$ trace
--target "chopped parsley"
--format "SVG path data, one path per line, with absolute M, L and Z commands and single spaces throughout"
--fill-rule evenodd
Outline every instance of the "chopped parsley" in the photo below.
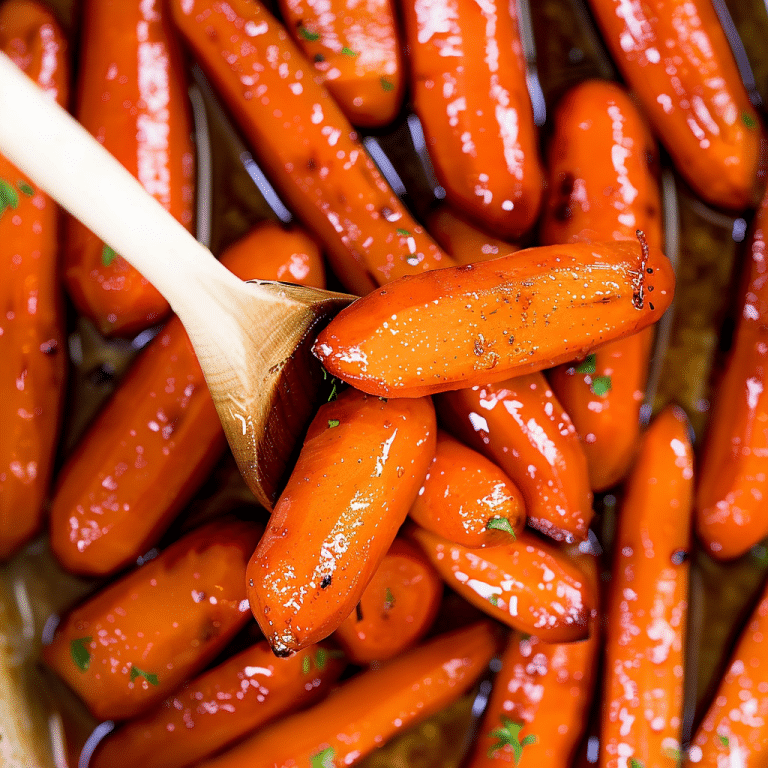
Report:
M 329 747 L 311 756 L 311 763 L 310 768 L 334 768 L 335 750 L 331 747 Z
M 323 380 L 327 381 L 330 377 L 331 387 L 330 393 L 327 399 L 327 402 L 331 402 L 337 398 L 337 389 L 339 381 L 337 378 L 328 373 L 326 369 L 323 367 L 320 369 L 322 370 Z
M 339 426 L 340 422 L 338 419 L 329 419 L 328 422 L 328 427 L 330 428 L 334 428 Z
M 130 672 L 130 680 L 133 681 L 139 677 L 143 677 L 147 682 L 156 687 L 159 683 L 158 675 L 151 673 L 147 673 L 140 669 L 135 666 L 132 666 Z
M 395 86 L 386 78 L 382 76 L 378 79 L 383 90 L 389 92 L 393 91 Z
M 494 607 L 498 607 L 498 595 L 494 594 L 490 594 L 489 601 Z
M 529 734 L 520 741 L 519 734 L 524 724 L 515 722 L 506 717 L 501 717 L 502 726 L 492 731 L 488 735 L 490 738 L 497 739 L 497 743 L 491 746 L 488 752 L 488 757 L 493 757 L 497 751 L 509 745 L 513 752 L 513 757 L 515 765 L 519 763 L 524 747 L 537 742 L 537 736 Z
M 729 749 L 730 745 L 729 737 L 726 736 L 721 734 L 718 734 L 718 738 L 722 746 L 723 746 Z
M 302 671 L 304 675 L 309 674 L 311 667 L 311 659 L 309 655 L 305 655 L 302 661 Z
M 308 41 L 316 41 L 320 39 L 320 34 L 316 32 L 312 31 L 308 29 L 301 24 L 298 28 L 299 35 L 304 39 Z
M 409 230 L 403 228 L 399 228 L 396 230 L 397 234 L 405 237 L 409 237 L 411 234 Z
M 664 750 L 665 756 L 669 757 L 679 762 L 678 764 L 682 761 L 683 757 L 682 751 L 678 748 L 669 747 Z
M 594 374 L 596 371 L 596 355 L 590 353 L 575 369 L 577 373 L 586 374 Z
M 611 376 L 601 376 L 593 378 L 590 388 L 594 394 L 601 397 L 606 395 L 612 388 Z
M 395 599 L 391 590 L 388 586 L 385 590 L 385 610 L 390 610 L 394 607 L 395 603 Z
M 7 208 L 15 209 L 18 207 L 19 201 L 18 193 L 10 183 L 0 178 L 0 215 L 2 215 Z
M 747 128 L 752 129 L 756 127 L 757 123 L 751 115 L 744 110 L 741 114 L 741 119 L 743 123 Z
M 108 244 L 104 244 L 102 251 L 101 261 L 104 266 L 110 266 L 116 257 L 116 253 Z
M 76 666 L 83 672 L 88 670 L 90 663 L 91 655 L 87 645 L 92 641 L 93 637 L 82 637 L 84 638 L 73 639 L 70 643 L 70 654 Z
M 487 530 L 500 530 L 512 535 L 513 538 L 516 538 L 515 533 L 508 519 L 504 517 L 497 516 L 488 520 L 486 527 Z
M 629 764 L 629 768 L 644 768 L 644 766 L 642 762 L 633 757 L 629 760 L 628 766 Z
M 17 189 L 23 194 L 30 197 L 34 195 L 35 191 L 34 191 L 33 187 L 23 180 L 17 181 Z
M 346 56 L 355 57 L 359 55 L 359 53 L 353 50 L 348 47 L 344 46 L 342 49 L 341 53 Z

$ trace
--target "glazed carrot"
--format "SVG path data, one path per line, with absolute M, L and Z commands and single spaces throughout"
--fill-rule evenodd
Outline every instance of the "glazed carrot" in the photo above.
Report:
M 206 478 L 227 443 L 192 345 L 180 321 L 174 316 L 143 353 L 84 436 L 62 470 L 51 509 L 51 544 L 58 561 L 69 571 L 91 575 L 107 575 L 124 567 L 152 546 Z M 316 281 L 318 288 L 324 285 L 322 258 L 315 242 L 299 229 L 286 230 L 272 223 L 258 226 L 224 253 L 222 262 L 242 278 L 280 279 L 298 282 Z
M 473 756 L 466 768 L 488 768 L 492 766 L 514 765 L 518 768 L 570 768 L 587 725 L 591 707 L 601 644 L 598 622 L 595 617 L 589 638 L 571 643 L 547 643 L 536 637 L 512 634 L 505 652 L 501 658 L 501 668 L 494 679 L 492 692 L 479 732 Z M 581 556 L 578 561 L 596 588 L 597 582 L 597 563 L 593 556 Z
M 496 651 L 497 639 L 490 624 L 481 623 L 442 635 L 376 669 L 363 672 L 346 682 L 325 700 L 307 711 L 284 719 L 266 728 L 219 757 L 202 764 L 200 768 L 285 768 L 319 766 L 323 768 L 340 768 L 354 764 L 394 735 L 448 705 L 462 695 L 483 671 Z
M 183 768 L 208 757 L 227 745 L 278 717 L 303 708 L 323 697 L 338 678 L 345 666 L 340 653 L 324 646 L 310 646 L 289 659 L 275 659 L 267 642 L 261 642 L 236 655 L 190 682 L 166 699 L 154 710 L 141 718 L 130 721 L 100 744 L 89 765 L 94 768 Z
M 557 106 L 549 155 L 549 196 L 545 206 L 540 235 L 543 244 L 612 240 L 634 240 L 638 229 L 644 232 L 650 246 L 662 246 L 661 207 L 659 187 L 655 171 L 658 161 L 656 148 L 644 118 L 621 86 L 603 81 L 587 81 L 573 88 Z M 555 369 L 548 375 L 553 388 L 583 440 L 593 490 L 603 490 L 616 484 L 626 475 L 636 452 L 640 434 L 639 410 L 642 403 L 654 330 L 650 328 L 602 347 L 585 360 Z
M 506 242 L 486 233 L 461 216 L 447 205 L 442 205 L 427 216 L 427 229 L 435 239 L 454 259 L 458 263 L 463 265 L 497 258 L 509 255 L 520 250 L 519 246 Z
M 443 586 L 440 577 L 419 549 L 403 539 L 395 539 L 362 595 L 358 606 L 340 625 L 333 636 L 345 650 L 347 658 L 358 665 L 388 660 L 415 645 L 426 634 L 437 614 L 443 594 Z
M 96 718 L 117 720 L 136 716 L 162 701 L 184 681 L 211 661 L 250 618 L 245 591 L 245 566 L 262 530 L 258 525 L 237 521 L 216 521 L 199 528 L 168 547 L 159 556 L 106 587 L 68 613 L 57 628 L 53 641 L 43 648 L 43 659 L 81 698 Z
M 248 565 L 248 594 L 253 613 L 276 655 L 287 655 L 330 635 L 352 613 L 395 537 L 424 480 L 435 450 L 436 430 L 434 409 L 429 398 L 406 400 L 384 400 L 349 389 L 321 408 L 312 422 L 291 477 L 272 514 L 266 531 Z
M 439 3 L 402 2 L 408 48 L 413 106 L 422 123 L 435 173 L 446 192 L 446 199 L 487 230 L 503 238 L 519 236 L 534 226 L 542 200 L 544 178 L 538 155 L 538 143 L 526 78 L 526 65 L 518 24 L 517 2 L 486 1 L 481 5 L 471 0 L 445 0 Z
M 324 84 L 350 122 L 356 125 L 373 127 L 386 125 L 394 120 L 402 105 L 405 85 L 400 40 L 392 0 L 368 0 L 363 3 L 346 0 L 323 2 L 316 0 L 279 0 L 278 4 L 287 29 L 321 78 Z
M 582 446 L 569 418 L 555 397 L 541 373 L 517 377 L 495 385 L 480 386 L 442 394 L 436 400 L 441 420 L 454 435 L 498 465 L 518 487 L 523 494 L 529 525 L 557 540 L 584 539 L 593 515 L 586 460 Z
M 61 298 L 57 277 L 58 243 L 58 212 L 54 203 L 27 180 L 8 160 L 0 156 L 0 305 L 0 387 L 3 394 L 0 413 L 0 560 L 5 559 L 36 533 L 42 525 L 45 499 L 48 493 L 62 407 L 66 359 Z M 0 5 L 0 48 L 48 94 L 62 105 L 67 103 L 68 83 L 67 45 L 57 21 L 43 5 L 27 0 L 10 0 Z
M 730 209 L 739 209 L 758 204 L 764 184 L 765 141 L 760 121 L 743 85 L 729 44 L 710 0 L 632 0 L 628 3 L 617 0 L 590 0 L 590 7 L 603 34 L 603 38 L 630 89 L 636 93 L 652 125 L 670 154 L 678 170 L 701 197 L 715 205 Z
M 697 489 L 695 521 L 697 534 L 709 554 L 723 560 L 739 557 L 768 534 L 768 519 L 765 514 L 764 502 L 768 489 L 765 458 L 768 447 L 768 393 L 765 389 L 766 364 L 768 360 L 766 325 L 768 321 L 768 286 L 766 282 L 766 242 L 768 238 L 768 196 L 760 207 L 751 241 L 749 262 L 745 264 L 746 282 L 732 347 L 723 377 L 717 388 L 702 457 Z
M 671 405 L 654 420 L 642 439 L 638 457 L 627 482 L 619 520 L 607 609 L 605 667 L 599 762 L 601 768 L 622 768 L 627 765 L 670 766 L 680 765 L 683 693 L 683 658 L 686 621 L 693 483 L 693 456 L 687 420 L 682 410 Z
M 292 209 L 321 240 L 336 274 L 347 289 L 362 295 L 400 276 L 453 264 L 413 219 L 383 179 L 328 91 L 316 82 L 313 68 L 279 23 L 255 0 L 170 0 L 177 27 L 227 103 L 261 163 Z
M 341 311 L 319 335 L 313 350 L 330 373 L 367 392 L 384 396 L 412 397 L 492 382 L 586 356 L 594 347 L 638 331 L 659 319 L 673 298 L 674 278 L 668 260 L 656 248 L 645 249 L 638 243 L 616 242 L 593 244 L 575 244 L 532 248 L 489 262 L 439 270 L 402 279 L 360 299 Z
M 191 139 L 192 126 L 181 57 L 159 0 L 89 0 L 84 8 L 76 117 L 185 227 L 192 227 L 194 199 L 194 149 Z M 79 311 L 91 318 L 104 334 L 129 335 L 160 321 L 170 312 L 166 300 L 130 265 L 75 219 L 69 219 L 63 268 L 67 288 Z
M 525 507 L 520 490 L 498 466 L 478 452 L 439 430 L 435 457 L 430 465 L 427 477 L 409 513 L 410 517 L 420 526 L 469 548 L 501 544 L 515 537 L 525 524 Z
M 480 549 L 469 549 L 416 526 L 410 526 L 406 531 L 420 546 L 450 588 L 493 618 L 524 633 L 533 634 L 548 642 L 568 642 L 588 637 L 589 621 L 596 599 L 594 591 L 582 572 L 564 552 L 523 530 L 511 543 Z
M 764 695 L 768 687 L 768 669 L 765 664 L 765 644 L 768 637 L 768 596 L 765 592 L 741 634 L 711 703 L 695 734 L 688 751 L 686 767 L 717 768 L 735 766 L 742 768 L 757 768 L 765 765 L 768 752 L 768 698 Z

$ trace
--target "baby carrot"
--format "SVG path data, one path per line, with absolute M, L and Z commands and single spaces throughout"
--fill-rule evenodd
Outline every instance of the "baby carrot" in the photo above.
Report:
M 768 285 L 766 281 L 766 260 L 768 232 L 768 196 L 765 196 L 757 216 L 750 247 L 750 258 L 745 267 L 746 281 L 732 347 L 723 377 L 717 388 L 702 457 L 697 489 L 695 521 L 697 534 L 709 554 L 718 559 L 732 559 L 745 553 L 768 534 L 768 518 L 765 513 L 764 500 L 768 494 L 768 477 L 765 460 L 768 449 L 768 393 L 765 388 L 765 376 L 768 351 L 766 328 L 768 321 Z
M 188 534 L 151 561 L 108 586 L 69 612 L 62 620 L 50 645 L 43 647 L 43 660 L 79 695 L 95 718 L 119 720 L 135 716 L 156 705 L 215 657 L 251 617 L 245 592 L 245 566 L 262 530 L 257 525 L 237 521 L 215 521 Z
M 642 439 L 637 460 L 628 479 L 619 520 L 607 610 L 605 668 L 599 765 L 603 768 L 622 768 L 627 765 L 672 766 L 680 765 L 683 692 L 683 659 L 686 619 L 693 484 L 693 456 L 687 420 L 682 410 L 671 405 L 654 420 Z
M 492 692 L 480 730 L 473 756 L 466 768 L 490 768 L 494 766 L 514 765 L 518 768 L 570 768 L 588 722 L 597 673 L 601 638 L 595 617 L 589 638 L 582 641 L 567 643 L 547 643 L 536 637 L 512 634 L 505 652 L 501 658 L 501 668 L 494 679 Z M 597 588 L 597 562 L 593 556 L 579 556 L 579 563 Z
M 549 196 L 546 203 L 541 228 L 541 241 L 548 244 L 582 241 L 634 240 L 638 229 L 643 231 L 650 246 L 662 245 L 661 204 L 656 169 L 658 161 L 656 148 L 645 120 L 626 92 L 618 85 L 604 81 L 587 81 L 570 90 L 558 105 L 550 147 Z M 636 452 L 640 433 L 639 412 L 643 397 L 654 330 L 649 328 L 604 346 L 583 360 L 554 369 L 549 375 L 550 382 L 583 440 L 593 490 L 602 490 L 616 484 L 626 475 Z
M 628 242 L 592 244 L 580 243 L 532 248 L 493 261 L 435 271 L 404 278 L 349 305 L 320 333 L 313 350 L 330 373 L 373 395 L 411 397 L 492 382 L 586 356 L 594 347 L 641 330 L 659 319 L 673 297 L 674 279 L 670 264 L 659 250 Z
M 66 359 L 61 295 L 57 277 L 58 245 L 58 211 L 52 200 L 35 188 L 6 158 L 0 156 L 0 327 L 0 390 L 2 394 L 0 411 L 0 560 L 7 558 L 40 529 L 43 520 L 45 499 L 48 494 L 62 405 Z M 65 106 L 68 92 L 67 44 L 57 21 L 43 5 L 27 0 L 10 0 L 0 5 L 0 48 L 52 98 Z
M 348 388 L 338 398 L 321 407 L 311 424 L 293 472 L 248 567 L 248 595 L 254 615 L 277 655 L 287 655 L 328 636 L 352 613 L 394 539 L 423 482 L 435 451 L 436 431 L 434 407 L 428 398 L 383 400 Z
M 141 355 L 87 432 L 60 473 L 51 511 L 51 541 L 54 554 L 65 569 L 87 575 L 106 575 L 125 567 L 154 543 L 202 483 L 225 447 L 224 434 L 201 370 L 185 330 L 178 318 L 172 318 Z M 287 280 L 297 282 L 314 281 L 323 288 L 322 258 L 314 241 L 299 229 L 285 230 L 271 223 L 258 226 L 226 251 L 221 261 L 239 277 Z
M 709 707 L 697 729 L 688 751 L 686 768 L 728 768 L 732 766 L 742 768 L 758 768 L 765 765 L 768 754 L 768 698 L 764 695 L 768 687 L 768 668 L 765 663 L 765 644 L 768 637 L 768 594 L 764 593 L 738 640 L 725 673 L 719 684 Z
M 388 660 L 415 645 L 427 632 L 436 616 L 443 594 L 442 580 L 421 551 L 407 541 L 397 538 L 392 544 L 362 595 L 358 606 L 340 625 L 333 636 L 344 649 L 348 660 L 358 664 L 367 664 Z
M 170 0 L 176 25 L 227 103 L 261 163 L 291 208 L 319 237 L 339 279 L 348 290 L 362 295 L 400 276 L 453 264 L 415 221 L 388 186 L 328 91 L 318 83 L 312 66 L 283 28 L 257 0 Z
M 418 525 L 451 540 L 470 548 L 505 543 L 511 536 L 512 540 L 525 524 L 525 509 L 521 492 L 503 471 L 480 453 L 438 430 L 436 453 L 423 486 L 408 514 Z
M 528 524 L 553 538 L 560 540 L 584 539 L 593 515 L 586 460 L 582 445 L 568 416 L 560 405 L 541 372 L 517 377 L 495 385 L 481 386 L 445 393 L 436 399 L 441 419 L 457 437 L 498 465 L 520 489 L 525 500 Z
M 158 201 L 188 228 L 192 227 L 194 199 L 194 149 L 191 139 L 191 120 L 181 57 L 160 0 L 88 0 L 84 8 L 76 115 L 79 121 L 129 170 Z M 170 311 L 167 302 L 145 278 L 78 221 L 69 218 L 64 261 L 64 274 L 68 291 L 79 310 L 92 319 L 104 334 L 129 335 L 160 321 Z
M 499 239 L 486 233 L 465 219 L 447 205 L 443 205 L 427 215 L 427 229 L 435 239 L 453 258 L 457 263 L 462 265 L 489 260 L 509 255 L 520 250 L 519 246 Z
M 649 0 L 624 3 L 617 0 L 590 0 L 589 4 L 605 41 L 630 89 L 636 93 L 650 121 L 680 172 L 699 195 L 715 205 L 730 209 L 739 209 L 758 204 L 764 185 L 765 139 L 759 118 L 742 83 L 732 52 L 711 0 Z
M 352 765 L 399 732 L 447 706 L 464 693 L 484 670 L 496 651 L 497 638 L 490 624 L 481 623 L 442 635 L 376 669 L 363 672 L 349 680 L 322 702 L 306 711 L 284 719 L 264 729 L 219 757 L 202 764 L 200 768 L 311 768 L 340 768 Z
M 345 668 L 340 653 L 324 646 L 310 646 L 288 659 L 276 659 L 268 644 L 263 640 L 186 684 L 145 716 L 128 722 L 100 744 L 89 764 L 92 768 L 184 768 L 210 756 L 229 744 L 280 716 L 312 704 L 326 694 Z
M 544 178 L 538 155 L 538 143 L 526 78 L 526 64 L 519 30 L 517 3 L 488 0 L 481 5 L 473 0 L 444 0 L 439 3 L 402 2 L 409 58 L 413 106 L 421 121 L 437 178 L 445 189 L 447 200 L 484 228 L 503 238 L 520 236 L 534 225 L 542 201 Z
M 564 552 L 523 530 L 511 543 L 478 549 L 469 549 L 416 526 L 410 526 L 407 534 L 417 542 L 450 588 L 493 618 L 527 634 L 533 634 L 548 642 L 568 642 L 585 638 L 589 632 L 589 621 L 595 602 L 594 590 L 580 569 Z
M 332 2 L 318 2 L 314 0 L 279 0 L 279 8 L 288 30 L 309 61 L 313 63 L 323 82 L 351 123 L 371 127 L 383 126 L 393 121 L 402 106 L 405 84 L 400 40 L 392 0 L 371 0 L 361 3 L 351 0 L 336 0 Z

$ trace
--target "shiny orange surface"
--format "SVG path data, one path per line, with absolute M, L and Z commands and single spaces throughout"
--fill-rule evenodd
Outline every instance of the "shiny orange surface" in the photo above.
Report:
M 292 41 L 284 28 L 257 0 L 171 0 L 176 25 L 235 116 L 255 154 L 287 202 L 321 240 L 337 276 L 348 290 L 362 295 L 398 277 L 453 264 L 411 216 L 385 182 L 357 138 L 357 134 L 325 88 L 319 84 L 312 65 Z
M 714 205 L 735 210 L 758 204 L 765 182 L 765 139 L 760 118 L 750 102 L 711 0 L 590 0 L 589 5 L 602 31 L 604 40 L 629 87 L 636 93 L 648 118 L 673 159 L 677 169 L 700 196 Z
M 605 668 L 599 765 L 603 768 L 622 768 L 632 759 L 642 766 L 672 767 L 680 764 L 682 734 L 684 654 L 688 607 L 688 583 L 693 494 L 693 455 L 688 422 L 682 410 L 671 405 L 653 421 L 643 437 L 637 460 L 628 479 L 619 518 L 606 614 Z
M 8 161 L 0 155 L 0 185 L 14 193 L 17 206 L 8 206 L 0 215 L 0 387 L 3 393 L 0 404 L 0 559 L 6 559 L 37 532 L 43 523 L 44 503 L 51 476 L 63 402 L 66 353 L 62 299 L 57 272 L 58 248 L 58 212 L 54 203 L 33 185 Z M 24 0 L 13 0 L 0 6 L 0 49 L 7 54 L 52 98 L 65 105 L 68 97 L 67 43 L 54 17 L 40 4 Z
M 85 7 L 75 116 L 142 184 L 147 191 L 188 228 L 193 226 L 195 160 L 186 80 L 176 39 L 173 34 L 161 0 L 88 0 Z M 129 263 L 104 251 L 104 243 L 77 221 L 69 218 L 64 261 L 64 274 L 68 291 L 80 311 L 90 317 L 104 334 L 129 335 L 160 321 L 170 311 L 167 302 Z
M 434 408 L 429 398 L 383 400 L 348 388 L 338 398 L 321 407 L 311 424 L 293 472 L 272 513 L 267 529 L 248 566 L 248 595 L 254 615 L 277 655 L 285 655 L 327 637 L 351 614 L 394 539 L 421 486 L 435 450 L 436 428 Z
M 160 702 L 216 656 L 251 617 L 245 592 L 245 567 L 261 531 L 258 525 L 236 521 L 217 521 L 193 531 L 166 549 L 155 559 L 114 582 L 73 609 L 59 624 L 53 642 L 43 648 L 43 659 L 84 701 L 95 718 L 118 720 L 139 715 Z
M 525 524 L 525 504 L 520 490 L 501 469 L 486 457 L 442 431 L 438 431 L 436 453 L 423 486 L 408 515 L 420 526 L 470 548 L 501 544 L 515 537 Z
M 430 157 L 448 201 L 499 237 L 516 237 L 533 227 L 542 201 L 543 175 L 538 155 L 537 136 L 526 81 L 525 61 L 518 26 L 516 1 L 508 2 L 461 0 L 418 0 L 402 3 L 409 57 L 413 106 L 423 125 Z

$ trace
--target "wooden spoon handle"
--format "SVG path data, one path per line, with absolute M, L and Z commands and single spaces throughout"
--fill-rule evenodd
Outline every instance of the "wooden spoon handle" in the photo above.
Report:
M 0 51 L 0 151 L 61 205 L 82 222 L 135 267 L 163 294 L 183 321 L 190 313 L 197 314 L 202 287 L 213 282 L 234 286 L 241 282 L 217 262 L 205 248 L 153 198 L 131 174 L 73 118 L 51 100 Z

